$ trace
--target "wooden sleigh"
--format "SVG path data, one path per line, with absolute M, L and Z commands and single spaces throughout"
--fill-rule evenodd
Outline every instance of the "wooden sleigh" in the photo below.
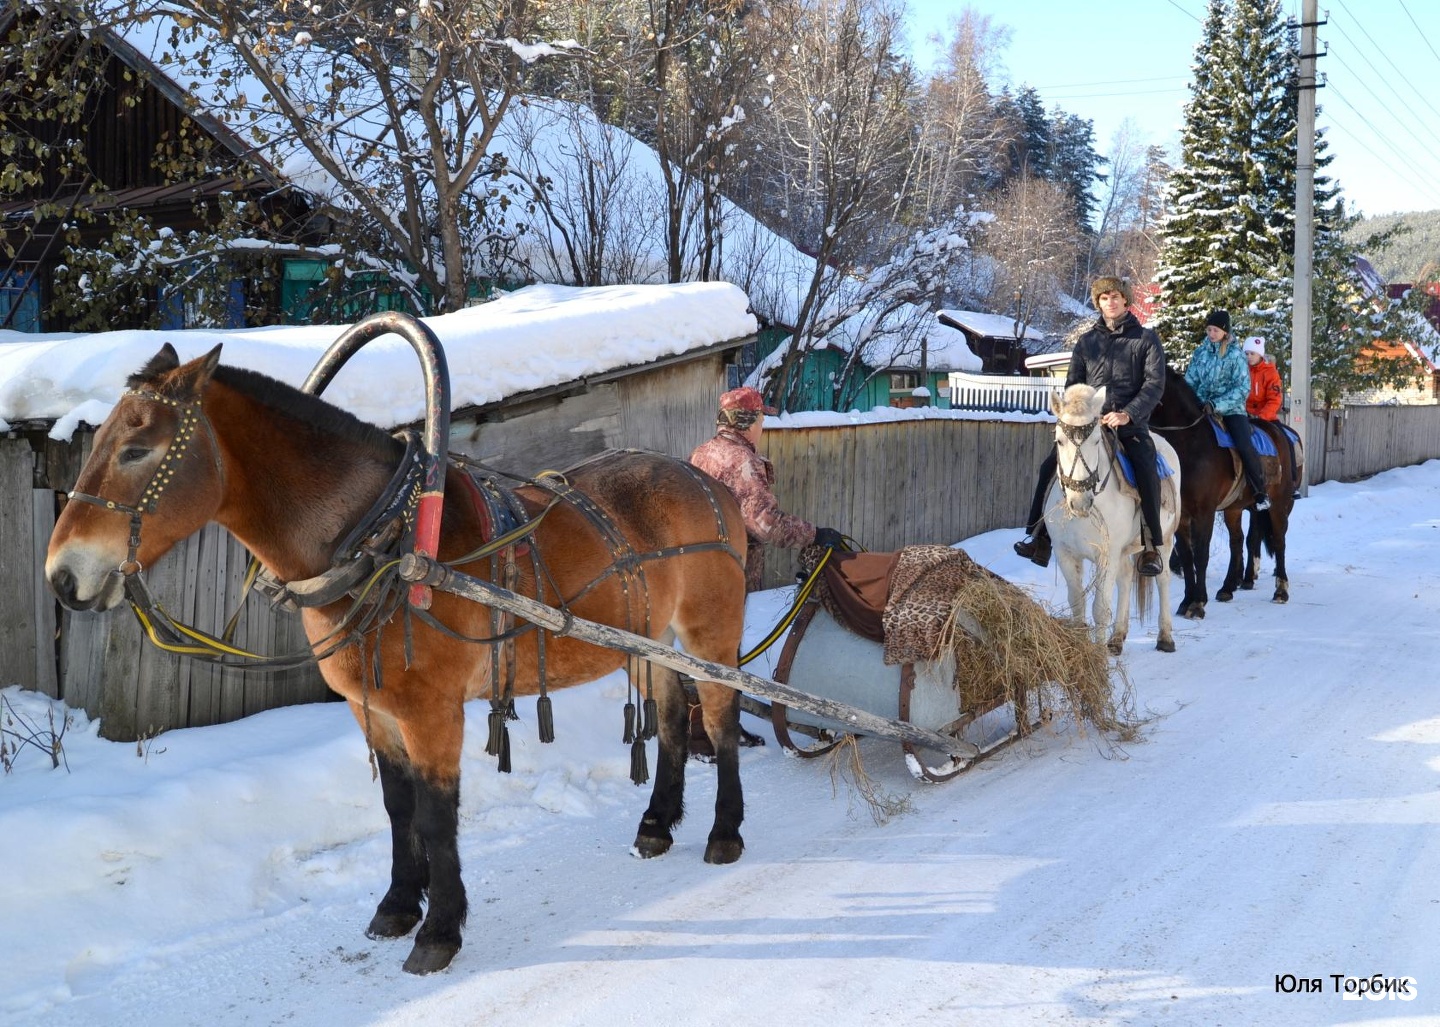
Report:
M 906 724 L 965 745 L 963 754 L 910 740 L 900 740 L 907 767 L 917 779 L 934 783 L 948 780 L 1029 733 L 1044 719 L 1039 696 L 997 695 L 979 702 L 967 701 L 956 680 L 954 656 L 886 665 L 883 640 L 883 591 L 857 589 L 844 568 L 869 560 L 871 582 L 893 564 L 895 554 L 834 554 L 824 569 L 821 589 L 813 593 L 799 609 L 774 665 L 773 680 L 900 724 Z M 806 758 L 824 755 L 838 746 L 853 729 L 843 721 L 780 701 L 764 702 L 745 695 L 741 708 L 770 722 L 777 742 L 787 753 Z M 991 643 L 983 627 L 963 610 L 956 609 L 957 627 L 983 646 Z M 809 743 L 797 744 L 795 734 L 809 737 Z

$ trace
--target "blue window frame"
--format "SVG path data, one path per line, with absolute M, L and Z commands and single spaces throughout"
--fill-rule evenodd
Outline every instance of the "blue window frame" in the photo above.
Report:
M 0 271 L 0 325 L 7 329 L 24 332 L 37 333 L 42 331 L 40 282 L 33 271 Z

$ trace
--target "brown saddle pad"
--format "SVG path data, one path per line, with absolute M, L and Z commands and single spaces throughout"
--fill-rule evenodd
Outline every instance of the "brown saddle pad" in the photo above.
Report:
M 851 631 L 878 643 L 884 642 L 883 620 L 892 576 L 900 556 L 899 552 L 880 553 L 864 552 L 852 553 L 836 551 L 832 553 L 821 573 L 833 604 L 831 610 Z

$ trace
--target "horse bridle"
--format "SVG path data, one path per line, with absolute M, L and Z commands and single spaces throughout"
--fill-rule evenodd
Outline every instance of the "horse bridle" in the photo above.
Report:
M 1097 428 L 1101 422 L 1097 419 L 1080 424 L 1072 424 L 1057 419 L 1057 424 L 1076 451 L 1076 457 L 1072 463 L 1068 473 L 1059 467 L 1059 454 L 1057 450 L 1057 477 L 1066 491 L 1099 493 L 1108 481 L 1110 469 L 1107 465 L 1104 480 L 1100 476 L 1101 467 L 1091 468 L 1085 460 L 1081 445 Z M 1082 468 L 1088 473 L 1083 477 L 1075 476 L 1077 467 Z M 1102 447 L 1108 451 L 1102 435 Z
M 198 425 L 203 425 L 211 440 L 214 462 L 223 487 L 224 475 L 218 444 L 208 418 L 204 415 L 201 400 L 197 397 L 184 402 L 147 390 L 131 389 L 122 394 L 121 398 L 130 397 L 153 401 L 174 408 L 179 412 L 180 422 L 167 450 L 143 490 L 140 498 L 133 506 L 74 489 L 67 493 L 67 499 L 75 500 L 130 516 L 130 530 L 126 560 L 115 569 L 124 577 L 130 578 L 143 569 L 137 559 L 141 543 L 143 514 L 155 512 L 159 499 L 175 473 L 174 463 L 182 459 L 193 443 Z

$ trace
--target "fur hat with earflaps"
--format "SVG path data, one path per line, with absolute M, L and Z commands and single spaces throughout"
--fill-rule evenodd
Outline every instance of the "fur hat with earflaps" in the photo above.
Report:
M 1128 279 L 1111 276 L 1102 276 L 1094 281 L 1091 287 L 1092 302 L 1098 311 L 1099 307 L 1098 298 L 1106 292 L 1119 292 L 1124 297 L 1127 307 L 1133 304 L 1134 300 L 1131 286 Z

